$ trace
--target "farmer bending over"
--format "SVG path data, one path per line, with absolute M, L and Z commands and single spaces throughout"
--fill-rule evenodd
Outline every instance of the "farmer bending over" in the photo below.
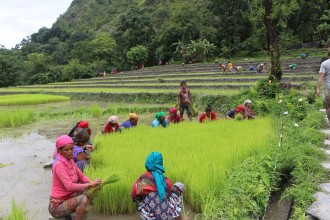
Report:
M 178 123 L 184 120 L 180 117 L 181 116 L 177 114 L 177 109 L 175 108 L 170 108 L 169 111 L 169 115 L 167 119 L 168 122 L 171 123 Z
M 137 125 L 138 119 L 138 115 L 134 113 L 130 113 L 129 116 L 126 121 L 121 124 L 120 127 L 121 128 L 129 128 L 136 127 Z
M 165 113 L 163 112 L 158 112 L 155 117 L 155 119 L 152 123 L 152 127 L 158 127 L 160 126 L 166 128 L 168 126 L 168 122 L 166 118 L 165 117 Z
M 179 220 L 184 219 L 181 217 L 182 199 L 182 194 L 184 190 L 184 184 L 179 182 L 175 183 L 173 187 L 171 181 L 164 176 L 165 170 L 163 166 L 163 161 L 162 154 L 157 152 L 152 152 L 147 158 L 145 164 L 146 172 L 142 174 L 132 187 L 131 196 L 135 202 L 139 203 L 138 211 L 142 220 L 167 220 L 171 219 Z
M 241 113 L 241 115 L 244 115 L 245 109 L 246 108 L 242 105 L 238 105 L 237 108 L 233 109 L 232 109 L 228 112 L 226 113 L 225 118 L 228 119 L 235 119 L 236 115 L 239 113 Z
M 247 99 L 248 100 L 245 100 L 243 104 L 245 108 L 245 110 L 243 118 L 251 119 L 255 119 L 257 116 L 258 115 L 254 112 L 253 111 L 251 107 L 251 100 Z
M 192 120 L 192 114 L 191 107 L 192 99 L 190 90 L 187 88 L 186 83 L 185 81 L 181 81 L 180 85 L 181 87 L 178 94 L 177 105 L 179 104 L 180 108 L 180 110 L 179 108 L 181 118 L 183 118 L 184 111 L 186 108 L 188 116 L 188 117 L 191 122 Z
M 204 114 L 203 112 L 199 119 L 199 122 L 202 123 L 207 121 L 211 121 L 216 120 L 216 113 L 212 111 L 212 109 L 210 105 L 209 104 L 206 108 Z
M 113 133 L 118 131 L 119 129 L 119 120 L 118 116 L 114 115 L 111 116 L 110 116 L 108 120 L 103 129 L 103 131 L 102 133 L 108 134 L 106 133 Z
M 82 220 L 85 213 L 86 206 L 88 201 L 86 195 L 83 194 L 85 191 L 101 184 L 102 180 L 98 178 L 92 181 L 82 173 L 73 160 L 73 156 L 74 148 L 72 138 L 66 135 L 63 135 L 56 139 L 56 147 L 58 154 L 58 159 L 55 163 L 52 175 L 52 186 L 49 207 L 48 206 L 49 212 L 54 218 L 64 218 L 69 216 L 73 213 L 75 213 L 76 220 Z
M 85 167 L 89 167 L 90 152 L 87 153 L 88 150 L 87 150 L 85 146 L 88 142 L 90 138 L 90 137 L 87 131 L 81 128 L 77 128 L 74 133 L 74 135 L 72 139 L 74 143 L 74 148 L 73 159 L 79 169 L 83 172 L 83 171 Z

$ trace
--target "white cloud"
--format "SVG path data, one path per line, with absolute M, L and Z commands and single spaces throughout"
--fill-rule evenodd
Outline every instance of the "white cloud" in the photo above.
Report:
M 22 39 L 38 31 L 40 28 L 45 27 L 50 28 L 57 18 L 66 11 L 71 4 L 72 0 L 5 0 L 1 0 L 0 15 L 0 28 L 1 32 L 0 37 L 0 44 L 4 46 L 9 49 L 20 43 Z

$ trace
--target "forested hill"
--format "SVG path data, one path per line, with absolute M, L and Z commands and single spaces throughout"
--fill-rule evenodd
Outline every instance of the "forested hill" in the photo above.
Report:
M 282 49 L 305 42 L 317 40 L 327 40 L 330 29 L 330 2 L 325 0 L 275 0 L 271 1 L 251 0 L 135 0 L 73 0 L 68 10 L 58 18 L 51 28 L 42 28 L 36 33 L 25 39 L 13 50 L 0 49 L 0 56 L 2 64 L 0 70 L 0 86 L 7 86 L 25 84 L 47 83 L 57 81 L 66 81 L 76 78 L 84 78 L 95 76 L 97 71 L 105 71 L 109 73 L 114 66 L 119 70 L 127 70 L 143 63 L 147 66 L 155 65 L 160 62 L 200 62 L 209 61 L 220 55 L 227 57 L 241 51 L 252 52 L 267 49 L 267 33 L 261 16 L 264 12 L 262 2 L 272 2 L 274 9 L 272 13 L 282 12 L 276 15 L 280 20 L 278 26 Z

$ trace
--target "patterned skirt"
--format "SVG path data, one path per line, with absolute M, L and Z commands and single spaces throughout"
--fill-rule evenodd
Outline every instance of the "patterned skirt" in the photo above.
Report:
M 80 205 L 81 205 L 86 195 L 82 194 L 84 195 L 77 195 L 73 197 L 66 200 L 50 198 L 50 201 L 48 209 L 49 209 L 49 213 L 55 218 L 63 218 L 70 215 L 75 212 L 76 208 Z

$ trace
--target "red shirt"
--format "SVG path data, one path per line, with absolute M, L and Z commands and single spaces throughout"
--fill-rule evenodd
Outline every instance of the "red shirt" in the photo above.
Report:
M 215 112 L 211 112 L 211 119 L 209 118 L 207 118 L 205 111 L 200 117 L 199 119 L 200 123 L 204 122 L 205 120 L 216 120 L 216 116 Z
M 169 121 L 167 122 L 174 123 L 178 123 L 183 120 L 181 118 L 179 115 L 177 115 L 174 117 L 173 118 L 170 114 L 167 119 Z
M 111 126 L 110 123 L 106 123 L 105 127 L 104 125 L 103 133 L 108 133 L 117 132 L 119 128 L 119 124 L 115 124 L 117 125 L 114 127 Z

